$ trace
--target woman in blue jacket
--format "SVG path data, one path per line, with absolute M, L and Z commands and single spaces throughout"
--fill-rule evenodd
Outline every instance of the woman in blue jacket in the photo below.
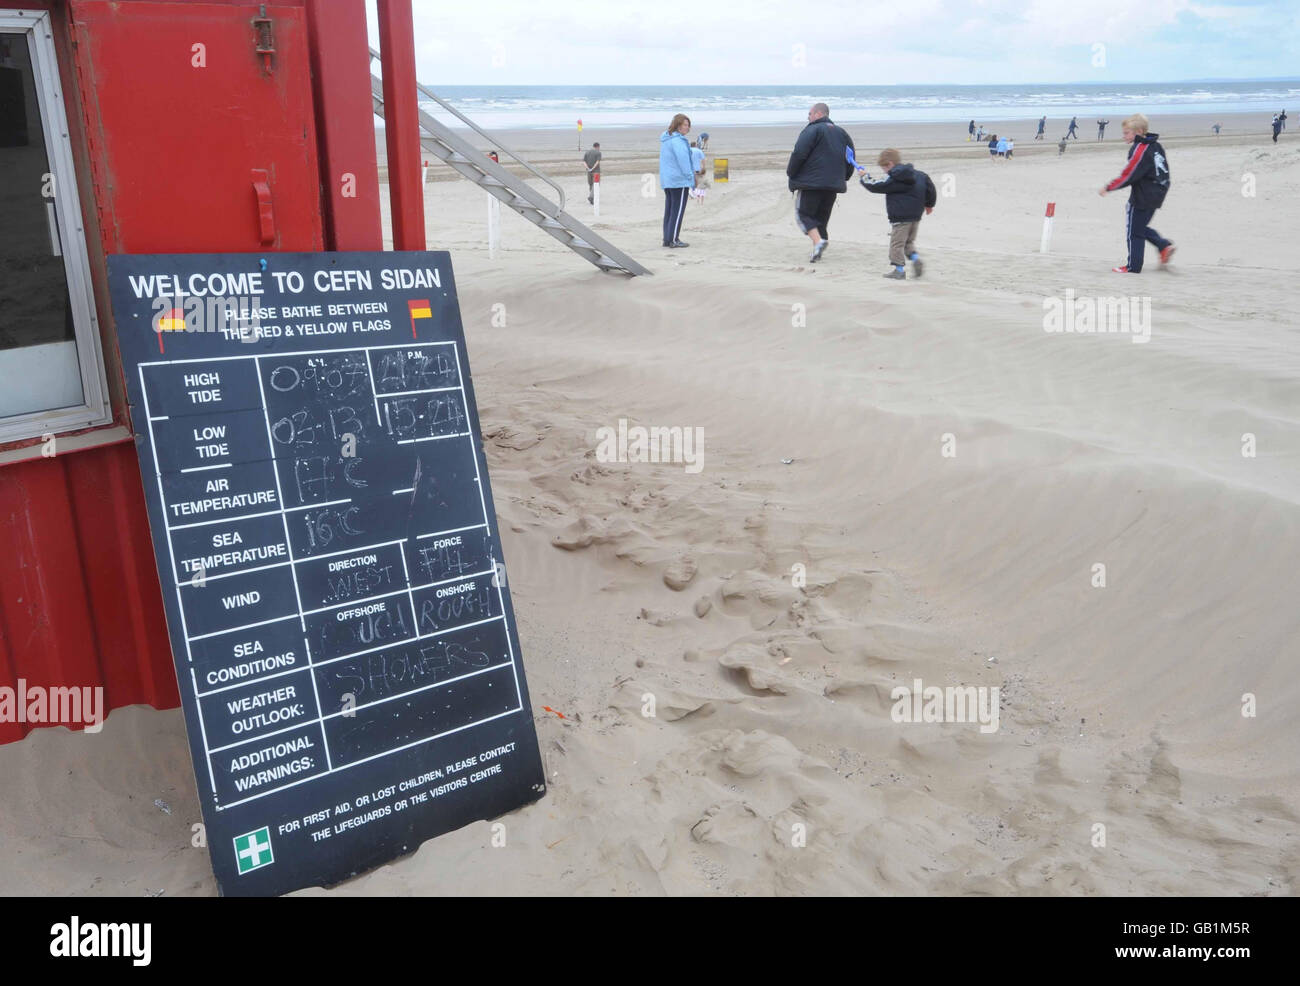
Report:
M 693 168 L 691 150 L 686 134 L 691 130 L 690 118 L 680 113 L 673 116 L 669 129 L 660 136 L 661 147 L 660 154 L 659 182 L 665 193 L 665 207 L 663 225 L 663 247 L 681 248 L 689 246 L 680 240 L 679 236 L 689 191 L 696 187 L 696 176 Z

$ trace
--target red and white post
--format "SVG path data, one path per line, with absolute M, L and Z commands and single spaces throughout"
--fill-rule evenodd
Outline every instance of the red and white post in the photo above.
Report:
M 1048 202 L 1046 208 L 1040 248 L 1040 253 L 1045 253 L 1049 252 L 1051 238 L 1055 211 L 1055 202 Z
M 600 212 L 601 177 L 599 171 L 595 171 L 592 176 L 593 180 L 592 191 L 593 215 L 599 218 Z

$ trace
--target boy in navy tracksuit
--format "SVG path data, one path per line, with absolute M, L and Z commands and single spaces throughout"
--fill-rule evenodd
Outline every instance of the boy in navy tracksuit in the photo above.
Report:
M 1149 123 L 1143 114 L 1135 114 L 1122 122 L 1124 140 L 1130 143 L 1127 163 L 1121 174 L 1100 190 L 1101 196 L 1126 186 L 1130 188 L 1127 218 L 1128 263 L 1111 269 L 1116 273 L 1141 273 L 1146 242 L 1151 242 L 1159 251 L 1161 265 L 1168 263 L 1175 250 L 1174 244 L 1152 229 L 1149 224 L 1155 212 L 1163 203 L 1170 186 L 1170 171 L 1164 149 L 1158 142 L 1158 135 L 1148 133 Z
M 888 147 L 878 157 L 878 165 L 886 171 L 885 177 L 878 181 L 871 181 L 864 175 L 859 181 L 867 191 L 885 195 L 887 215 L 891 225 L 890 256 L 891 270 L 883 275 L 886 279 L 905 279 L 905 259 L 913 262 L 913 276 L 920 278 L 923 273 L 923 263 L 914 246 L 922 216 L 932 212 L 937 200 L 937 192 L 929 176 L 913 167 L 910 163 L 902 164 L 900 152 Z

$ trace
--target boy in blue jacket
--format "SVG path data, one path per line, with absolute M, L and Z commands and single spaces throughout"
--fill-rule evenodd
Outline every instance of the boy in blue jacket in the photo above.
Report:
M 899 150 L 887 148 L 878 156 L 878 164 L 886 173 L 883 179 L 871 182 L 865 174 L 859 180 L 866 191 L 885 195 L 887 214 L 891 227 L 889 259 L 893 269 L 883 275 L 886 279 L 905 280 L 905 258 L 913 262 L 913 277 L 920 278 L 923 273 L 923 264 L 915 245 L 921 216 L 931 214 L 938 198 L 935 186 L 927 174 L 916 169 L 910 163 L 902 164 Z
M 1130 187 L 1130 196 L 1126 211 L 1127 221 L 1128 263 L 1111 269 L 1115 273 L 1141 273 L 1146 242 L 1151 242 L 1159 251 L 1161 265 L 1167 264 L 1175 251 L 1174 245 L 1149 226 L 1154 213 L 1163 203 L 1170 186 L 1170 171 L 1164 149 L 1158 142 L 1158 135 L 1149 133 L 1149 122 L 1143 114 L 1135 114 L 1122 121 L 1123 139 L 1130 144 L 1127 163 L 1121 174 L 1099 190 L 1102 196 L 1124 187 Z

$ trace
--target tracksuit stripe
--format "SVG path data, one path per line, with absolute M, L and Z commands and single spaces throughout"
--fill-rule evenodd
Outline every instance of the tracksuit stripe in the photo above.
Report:
M 1144 155 L 1149 145 L 1142 143 L 1130 159 L 1119 176 L 1110 183 L 1107 187 L 1107 191 L 1113 191 L 1122 186 L 1126 181 L 1130 179 L 1140 161 Z

